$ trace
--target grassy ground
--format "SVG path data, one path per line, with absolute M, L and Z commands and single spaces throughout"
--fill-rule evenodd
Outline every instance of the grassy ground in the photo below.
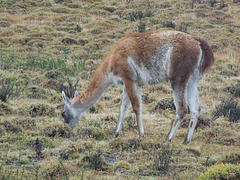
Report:
M 150 0 L 109 0 L 85 0 L 81 1 L 73 0 L 54 0 L 46 1 L 20 0 L 0 0 L 0 96 L 2 100 L 0 104 L 0 179 L 196 179 L 203 173 L 216 167 L 223 168 L 217 165 L 222 163 L 239 164 L 240 150 L 240 123 L 238 119 L 234 120 L 230 106 L 235 108 L 235 114 L 239 113 L 239 105 L 235 105 L 240 101 L 239 85 L 240 61 L 239 55 L 240 43 L 240 4 L 238 0 L 214 1 L 200 0 L 191 5 L 191 1 L 177 0 L 154 1 Z M 198 125 L 191 143 L 187 146 L 181 144 L 186 133 L 189 119 L 188 115 L 169 145 L 162 144 L 175 116 L 175 112 L 172 104 L 170 83 L 163 84 L 149 88 L 142 88 L 143 106 L 143 123 L 146 135 L 145 139 L 139 138 L 136 129 L 136 124 L 133 112 L 129 110 L 124 121 L 122 131 L 118 138 L 113 138 L 113 131 L 116 125 L 122 86 L 109 88 L 95 106 L 85 113 L 73 131 L 64 125 L 60 114 L 64 104 L 61 98 L 61 91 L 65 90 L 70 94 L 76 89 L 82 91 L 87 84 L 94 70 L 115 43 L 120 39 L 131 33 L 145 31 L 154 29 L 172 29 L 186 32 L 207 40 L 214 52 L 216 61 L 212 68 L 199 82 L 200 99 L 202 110 Z M 217 112 L 222 116 L 212 122 L 211 117 Z M 232 176 L 225 175 L 226 179 Z

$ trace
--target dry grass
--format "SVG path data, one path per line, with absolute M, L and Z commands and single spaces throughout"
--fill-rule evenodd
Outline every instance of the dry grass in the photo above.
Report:
M 240 122 L 233 123 L 228 121 L 228 117 L 221 117 L 215 121 L 211 120 L 217 107 L 223 99 L 231 96 L 239 102 L 239 96 L 233 96 L 231 92 L 227 87 L 235 87 L 239 84 L 240 64 L 239 51 L 240 47 L 239 18 L 240 9 L 239 4 L 232 1 L 226 1 L 227 7 L 221 8 L 220 0 L 211 8 L 208 0 L 196 1 L 192 10 L 190 1 L 174 0 L 158 1 L 138 0 L 110 1 L 104 0 L 94 1 L 90 0 L 78 1 L 74 0 L 34 1 L 29 0 L 23 1 L 3 0 L 0 9 L 0 74 L 0 82 L 5 79 L 9 79 L 14 86 L 13 93 L 6 102 L 0 102 L 0 179 L 6 178 L 11 179 L 49 179 L 53 178 L 66 179 L 196 179 L 211 166 L 221 163 L 228 163 L 237 164 L 239 157 L 240 138 L 239 133 Z M 181 144 L 187 131 L 188 114 L 168 147 L 162 144 L 175 116 L 175 111 L 171 108 L 163 110 L 155 107 L 162 101 L 165 108 L 167 98 L 171 98 L 170 82 L 149 88 L 142 88 L 143 104 L 143 123 L 147 137 L 143 139 L 138 137 L 134 114 L 130 109 L 126 115 L 121 133 L 118 138 L 113 138 L 113 131 L 117 122 L 122 86 L 109 88 L 95 106 L 83 115 L 76 128 L 72 131 L 65 126 L 60 115 L 63 105 L 60 94 L 57 89 L 58 85 L 67 86 L 67 81 L 75 82 L 80 78 L 78 89 L 81 92 L 87 84 L 96 67 L 118 40 L 133 32 L 137 32 L 140 24 L 140 18 L 132 16 L 142 12 L 141 22 L 145 22 L 146 30 L 161 29 L 169 29 L 180 30 L 207 40 L 214 51 L 216 61 L 214 65 L 199 82 L 200 100 L 202 109 L 198 127 L 195 132 L 192 142 L 186 146 Z

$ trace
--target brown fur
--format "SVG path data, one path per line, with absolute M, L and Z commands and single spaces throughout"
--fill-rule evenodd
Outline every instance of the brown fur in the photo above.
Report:
M 81 95 L 77 97 L 76 102 L 81 104 L 87 103 L 88 100 L 94 98 L 94 94 L 99 94 L 95 91 L 98 91 L 101 86 L 105 86 L 105 74 L 110 72 L 117 76 L 121 77 L 124 82 L 132 79 L 131 74 L 127 60 L 129 56 L 139 63 L 143 63 L 149 60 L 159 46 L 160 47 L 167 42 L 173 44 L 173 51 L 171 57 L 170 72 L 169 70 L 170 79 L 174 80 L 178 84 L 182 86 L 186 84 L 189 77 L 192 72 L 196 67 L 198 63 L 200 53 L 199 42 L 202 49 L 203 55 L 203 60 L 200 66 L 200 72 L 202 73 L 213 64 L 214 60 L 212 51 L 208 45 L 205 41 L 187 34 L 181 32 L 173 31 L 149 31 L 144 33 L 138 33 L 132 34 L 124 38 L 117 43 L 110 52 L 105 58 L 99 66 L 95 72 L 89 84 L 85 90 Z M 155 39 L 152 36 L 153 34 L 158 34 Z
M 152 85 L 166 80 L 164 78 L 169 78 L 171 81 L 177 106 L 177 115 L 171 130 L 168 135 L 167 140 L 171 140 L 176 128 L 179 126 L 188 109 L 185 98 L 186 91 L 189 87 L 187 85 L 190 80 L 190 76 L 194 73 L 198 75 L 198 71 L 195 71 L 198 67 L 201 75 L 213 64 L 214 60 L 213 54 L 207 42 L 182 32 L 174 31 L 149 31 L 144 33 L 138 33 L 132 34 L 122 39 L 115 45 L 96 70 L 89 84 L 82 94 L 74 98 L 71 105 L 74 108 L 79 108 L 83 112 L 94 104 L 101 96 L 108 86 L 116 81 L 121 81 L 125 84 L 126 91 L 137 119 L 140 136 L 144 136 L 144 133 L 141 120 L 141 98 L 138 86 L 147 84 L 149 82 L 141 76 L 133 75 L 135 73 L 145 75 L 145 73 L 149 75 Z M 149 71 L 158 72 L 164 72 L 152 77 Z M 184 142 L 187 143 L 191 141 L 192 134 L 188 136 Z M 194 118 L 197 119 L 198 113 L 196 116 L 196 109 L 193 113 Z M 154 81 L 155 77 L 162 77 L 158 81 Z M 190 128 L 195 128 L 195 124 L 191 123 Z M 194 98 L 199 99 L 196 94 Z M 168 69 L 164 66 L 169 66 Z M 166 55 L 167 60 L 164 59 Z M 158 62 L 157 66 L 154 65 Z M 195 82 L 198 80 L 196 77 Z
M 200 70 L 201 74 L 203 74 L 214 62 L 214 56 L 212 51 L 207 42 L 199 38 L 194 37 L 194 39 L 195 39 L 200 42 L 200 45 L 202 49 L 203 53 L 202 52 L 203 56 L 203 62 L 201 63 Z

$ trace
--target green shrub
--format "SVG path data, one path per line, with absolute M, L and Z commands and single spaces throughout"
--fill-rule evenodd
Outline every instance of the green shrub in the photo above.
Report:
M 10 82 L 10 79 L 8 78 L 6 79 L 2 79 L 0 83 L 1 84 L 0 89 L 0 100 L 3 100 L 1 101 L 6 102 L 10 97 L 13 93 L 14 84 Z
M 211 166 L 206 172 L 201 174 L 198 179 L 201 180 L 209 180 L 211 179 L 216 180 L 214 179 L 229 180 L 240 179 L 240 165 L 228 164 L 218 164 Z
M 212 119 L 214 120 L 220 117 L 221 116 L 228 117 L 228 121 L 233 122 L 238 122 L 240 119 L 240 105 L 239 107 L 237 99 L 235 102 L 233 99 L 232 99 L 223 99 L 220 104 L 220 105 L 217 106 L 216 109 L 215 113 Z

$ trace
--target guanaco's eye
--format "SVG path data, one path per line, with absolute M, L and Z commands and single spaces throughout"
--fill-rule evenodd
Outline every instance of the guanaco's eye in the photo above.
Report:
M 62 115 L 63 119 L 65 116 L 65 111 L 63 111 L 61 115 Z

